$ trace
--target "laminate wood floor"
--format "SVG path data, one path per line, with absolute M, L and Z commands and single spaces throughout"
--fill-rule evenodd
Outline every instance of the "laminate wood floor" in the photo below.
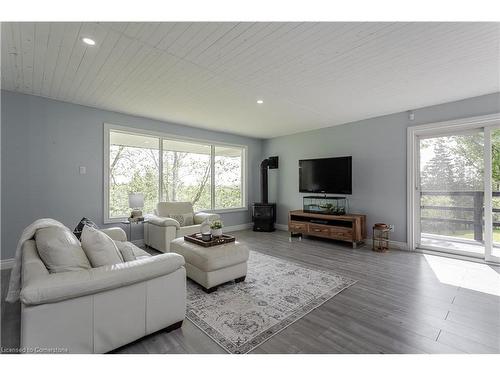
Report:
M 343 243 L 303 238 L 302 242 L 295 238 L 290 243 L 287 232 L 257 233 L 248 230 L 235 233 L 239 240 L 247 244 L 253 250 L 293 261 L 303 265 L 332 271 L 359 281 L 355 285 L 345 290 L 258 347 L 251 353 L 500 353 L 500 268 L 469 262 L 396 250 L 381 254 L 372 252 L 368 246 L 353 250 Z M 118 349 L 115 353 L 226 353 L 216 343 L 186 319 L 181 329 L 169 333 L 159 332 Z M 19 304 L 8 304 L 3 301 L 7 289 L 8 271 L 2 271 L 1 339 L 3 348 L 19 346 L 20 310 Z

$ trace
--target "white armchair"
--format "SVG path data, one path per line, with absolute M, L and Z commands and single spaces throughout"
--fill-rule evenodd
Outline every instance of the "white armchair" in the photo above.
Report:
M 154 215 L 149 215 L 144 226 L 144 238 L 145 244 L 153 248 L 162 252 L 170 252 L 170 242 L 176 238 L 200 232 L 201 224 L 206 220 L 213 220 L 220 219 L 220 215 L 213 213 L 199 212 L 195 213 L 191 202 L 159 202 Z M 179 222 L 171 217 L 185 214 L 192 215 L 193 219 L 193 225 L 181 226 Z

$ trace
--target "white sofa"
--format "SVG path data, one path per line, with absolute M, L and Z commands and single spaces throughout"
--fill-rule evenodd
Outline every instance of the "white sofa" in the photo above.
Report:
M 27 353 L 50 350 L 74 353 L 105 353 L 159 330 L 165 329 L 169 330 L 180 327 L 185 316 L 186 304 L 186 275 L 183 257 L 176 254 L 164 254 L 156 256 L 148 256 L 138 248 L 138 259 L 134 261 L 84 270 L 50 274 L 38 254 L 34 240 L 25 241 L 22 252 L 21 327 L 21 348 Z M 126 233 L 119 228 L 102 230 L 116 241 L 126 241 Z
M 147 216 L 147 221 L 144 225 L 144 238 L 145 244 L 161 252 L 170 252 L 170 242 L 176 238 L 192 234 L 199 233 L 201 225 L 205 220 L 213 220 L 220 219 L 219 214 L 200 212 L 195 213 L 191 202 L 159 202 L 154 215 Z M 183 214 L 192 214 L 194 225 L 184 226 L 180 226 L 178 221 L 169 216 L 180 215 Z

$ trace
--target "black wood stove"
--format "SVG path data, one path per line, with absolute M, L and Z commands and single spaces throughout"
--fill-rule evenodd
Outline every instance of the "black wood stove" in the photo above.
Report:
M 276 156 L 263 160 L 261 163 L 261 194 L 262 202 L 253 204 L 252 217 L 254 225 L 253 228 L 254 231 L 271 232 L 275 230 L 274 225 L 276 221 L 276 203 L 268 203 L 268 169 L 274 169 L 278 168 L 278 157 Z

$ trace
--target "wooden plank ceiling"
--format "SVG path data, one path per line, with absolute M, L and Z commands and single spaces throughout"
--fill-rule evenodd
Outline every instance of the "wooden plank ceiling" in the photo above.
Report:
M 2 23 L 1 68 L 3 89 L 152 118 L 262 138 L 267 138 L 335 125 L 381 115 L 500 91 L 500 23 L 257 23 Z M 81 41 L 84 36 L 96 40 L 96 46 L 88 46 Z M 257 99 L 265 100 L 263 104 L 256 104 Z

